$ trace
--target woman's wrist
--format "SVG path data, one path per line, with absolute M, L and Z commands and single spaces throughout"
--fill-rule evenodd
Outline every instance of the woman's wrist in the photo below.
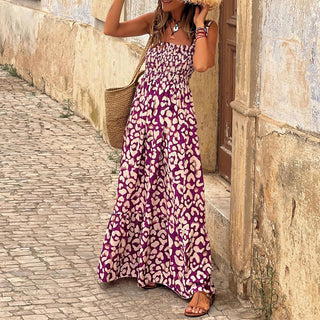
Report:
M 204 22 L 196 24 L 195 23 L 196 28 L 203 28 L 204 26 Z

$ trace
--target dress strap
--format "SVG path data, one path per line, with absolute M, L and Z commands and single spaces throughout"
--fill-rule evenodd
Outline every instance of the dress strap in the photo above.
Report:
M 205 23 L 206 32 L 208 33 L 208 31 L 210 27 L 213 22 L 213 20 L 210 20 Z

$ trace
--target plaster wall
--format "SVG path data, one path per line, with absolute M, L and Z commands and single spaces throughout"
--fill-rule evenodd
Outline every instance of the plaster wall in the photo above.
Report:
M 100 32 L 90 26 L 61 18 L 35 10 L 11 4 L 1 0 L 0 5 L 0 43 L 1 63 L 13 64 L 24 78 L 59 101 L 70 99 L 74 102 L 74 110 L 82 116 L 90 120 L 97 130 L 104 130 L 104 88 L 121 85 L 128 82 L 137 62 L 139 50 L 136 46 L 128 44 L 121 40 L 107 37 Z M 118 55 L 123 56 L 125 63 L 118 63 Z M 55 33 L 47 31 L 55 29 Z
M 268 117 L 260 116 L 257 123 L 257 138 L 255 176 L 255 206 L 253 242 L 254 249 L 253 262 L 253 295 L 255 299 L 260 300 L 259 292 L 261 276 L 257 260 L 260 259 L 261 265 L 264 270 L 269 263 L 275 273 L 275 291 L 279 298 L 272 319 L 300 319 L 309 320 L 320 319 L 320 275 L 319 271 L 320 251 L 320 235 L 319 231 L 320 219 L 320 137 L 315 137 L 298 131 L 282 123 L 278 123 Z M 265 273 L 267 279 L 265 293 L 269 292 L 271 276 Z
M 320 2 L 316 0 L 287 0 L 279 1 L 269 0 L 260 2 L 260 8 L 262 17 L 260 50 L 261 72 L 261 80 L 260 107 L 262 112 L 274 119 L 285 122 L 296 128 L 320 133 L 320 18 Z
M 271 319 L 320 319 L 319 238 L 320 216 L 319 165 L 320 161 L 319 110 L 320 67 L 319 44 L 319 30 L 320 2 L 314 0 L 280 1 L 261 1 L 245 0 L 238 3 L 236 99 L 232 104 L 233 110 L 233 145 L 231 211 L 231 262 L 232 272 L 230 286 L 242 298 L 250 298 L 265 311 L 265 319 L 273 312 Z
M 232 232 L 234 246 L 242 239 L 244 229 L 252 229 L 252 244 L 251 261 L 244 259 L 251 267 L 251 280 L 247 283 L 251 288 L 251 296 L 256 305 L 260 305 L 265 300 L 264 311 L 268 314 L 273 310 L 272 319 L 320 319 L 319 241 L 320 213 L 319 168 L 320 158 L 320 75 L 319 30 L 320 2 L 315 0 L 279 1 L 270 0 L 252 4 L 251 41 L 244 47 L 252 54 L 250 78 L 243 72 L 237 75 L 240 89 L 242 79 L 247 79 L 250 96 L 256 98 L 246 100 L 247 105 L 243 106 L 238 102 L 234 104 L 235 118 L 235 126 L 244 125 L 251 115 L 255 129 L 246 137 L 235 138 L 234 151 L 251 140 L 250 147 L 242 154 L 240 159 L 234 157 L 233 168 L 234 172 L 242 172 L 241 160 L 249 156 L 254 165 L 254 172 L 248 176 L 252 182 L 246 182 L 243 188 L 234 189 L 232 198 L 237 199 L 240 190 L 251 184 L 253 188 L 253 216 L 249 207 L 242 216 L 241 222 L 248 218 L 244 228 L 236 218 L 238 213 L 233 214 L 234 228 Z M 245 263 L 234 259 L 233 270 Z M 243 201 L 251 203 L 251 193 L 247 193 Z M 233 185 L 237 186 L 238 182 L 234 180 Z M 271 286 L 272 280 L 274 284 L 273 292 Z M 239 118 L 238 111 L 244 116 Z M 272 294 L 273 300 L 268 299 Z
M 42 10 L 43 10 L 57 16 L 59 16 L 74 20 L 78 22 L 84 23 L 88 24 L 93 25 L 94 19 L 91 15 L 91 10 L 92 0 L 41 0 L 42 6 Z
M 151 12 L 155 10 L 157 6 L 158 2 L 158 0 L 138 1 L 138 2 L 134 0 L 126 0 L 125 4 L 126 18 L 127 20 L 132 19 L 144 13 Z
M 94 24 L 94 19 L 91 15 L 91 0 L 37 0 L 7 0 L 7 2 L 33 9 L 39 10 L 48 13 L 50 13 L 56 16 L 63 17 L 67 19 L 71 19 L 75 21 L 92 25 Z

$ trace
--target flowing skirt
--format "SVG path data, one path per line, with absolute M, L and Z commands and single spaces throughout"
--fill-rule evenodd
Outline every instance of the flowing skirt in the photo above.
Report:
M 173 85 L 154 83 L 149 79 L 144 79 L 137 90 L 128 121 L 125 134 L 121 160 L 116 203 L 108 225 L 98 268 L 98 275 L 102 281 L 107 282 L 126 277 L 135 277 L 139 286 L 143 287 L 149 283 L 159 283 L 168 287 L 184 298 L 190 298 L 197 290 L 214 294 L 214 287 L 211 281 L 211 255 L 205 222 L 204 186 L 200 155 L 196 121 L 191 93 L 188 84 L 182 82 L 176 85 L 173 91 Z

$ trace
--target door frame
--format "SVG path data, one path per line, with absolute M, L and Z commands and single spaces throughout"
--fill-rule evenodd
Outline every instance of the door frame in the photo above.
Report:
M 256 84 L 259 83 L 259 71 L 257 67 L 259 60 L 259 43 L 260 21 L 259 12 L 260 1 L 246 0 L 238 0 L 237 9 L 237 54 L 235 100 L 231 104 L 233 115 L 232 165 L 231 174 L 231 245 L 231 263 L 230 288 L 238 296 L 243 299 L 248 299 L 252 294 L 252 275 L 253 251 L 253 230 L 255 187 L 255 177 L 256 131 L 257 121 L 260 111 L 256 106 Z
M 236 31 L 237 17 L 233 15 L 228 16 L 227 11 L 232 10 L 235 14 L 238 7 L 234 8 L 233 2 L 228 3 L 222 2 L 220 9 L 219 30 L 219 79 L 219 92 L 218 115 L 218 127 L 217 156 L 217 170 L 220 176 L 230 183 L 231 179 L 232 153 L 232 110 L 230 104 L 234 98 L 235 88 L 235 75 L 236 63 L 233 52 L 236 52 Z M 230 78 L 233 83 L 230 84 Z

